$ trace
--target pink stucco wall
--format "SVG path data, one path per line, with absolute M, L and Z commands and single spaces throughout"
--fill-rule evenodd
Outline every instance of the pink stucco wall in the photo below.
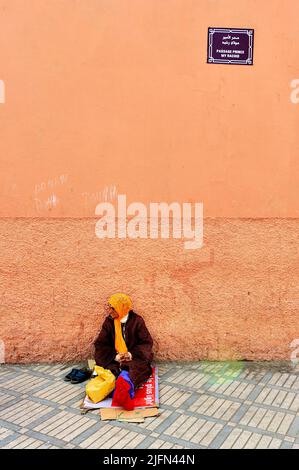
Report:
M 0 340 L 5 342 L 5 361 L 68 360 L 90 356 L 93 339 L 103 319 L 103 303 L 112 292 L 123 290 L 132 295 L 136 310 L 144 316 L 154 338 L 157 357 L 175 359 L 289 359 L 290 343 L 299 336 L 298 190 L 299 178 L 299 103 L 290 97 L 296 91 L 291 85 L 299 76 L 298 1 L 218 0 L 0 0 L 0 79 L 5 85 L 5 102 L 0 104 L 0 322 Z M 98 239 L 95 234 L 95 206 L 102 201 L 115 202 L 117 194 L 126 194 L 128 202 L 204 202 L 204 248 L 184 251 L 181 240 Z M 209 26 L 255 28 L 254 66 L 211 65 L 206 63 L 207 31 Z
M 290 344 L 298 335 L 298 312 L 299 300 L 298 277 L 298 222 L 293 219 L 278 219 L 244 220 L 215 218 L 205 220 L 206 247 L 192 252 L 182 249 L 182 240 L 97 240 L 94 235 L 94 219 L 4 219 L 1 224 L 1 244 L 3 252 L 0 260 L 1 284 L 1 334 L 5 341 L 8 361 L 69 360 L 89 356 L 92 352 L 91 343 L 104 318 L 103 305 L 110 292 L 125 291 L 133 297 L 135 310 L 143 315 L 154 338 L 156 357 L 174 359 L 287 359 L 291 353 Z

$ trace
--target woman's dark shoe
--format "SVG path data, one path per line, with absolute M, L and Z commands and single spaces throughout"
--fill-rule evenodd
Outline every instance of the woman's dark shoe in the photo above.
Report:
M 75 375 L 71 378 L 71 382 L 72 384 L 76 384 L 81 383 L 87 380 L 91 377 L 92 372 L 90 369 L 84 368 L 85 369 L 76 370 L 76 371 Z
M 72 369 L 71 372 L 64 377 L 64 381 L 71 381 L 74 376 L 75 376 L 76 372 L 78 372 L 79 369 Z

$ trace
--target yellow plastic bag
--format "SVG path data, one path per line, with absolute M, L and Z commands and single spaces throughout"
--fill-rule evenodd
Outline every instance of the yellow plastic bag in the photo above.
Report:
M 95 403 L 99 402 L 103 400 L 114 390 L 115 386 L 115 381 L 116 379 L 114 375 L 111 371 L 99 366 L 95 366 L 94 369 L 97 374 L 97 376 L 89 381 L 86 386 L 86 393 L 89 398 Z

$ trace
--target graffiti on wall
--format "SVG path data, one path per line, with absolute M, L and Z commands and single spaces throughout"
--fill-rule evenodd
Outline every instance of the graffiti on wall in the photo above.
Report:
M 45 210 L 50 210 L 57 207 L 60 201 L 60 200 L 56 193 L 59 188 L 60 188 L 68 182 L 68 174 L 61 174 L 35 184 L 34 193 L 34 199 L 35 207 L 38 212 Z

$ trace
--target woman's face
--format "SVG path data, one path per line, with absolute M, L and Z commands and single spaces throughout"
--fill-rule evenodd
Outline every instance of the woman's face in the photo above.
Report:
M 115 311 L 113 307 L 107 303 L 105 306 L 105 310 L 107 314 L 107 315 L 111 315 L 111 316 L 113 319 L 118 318 L 119 314 Z

